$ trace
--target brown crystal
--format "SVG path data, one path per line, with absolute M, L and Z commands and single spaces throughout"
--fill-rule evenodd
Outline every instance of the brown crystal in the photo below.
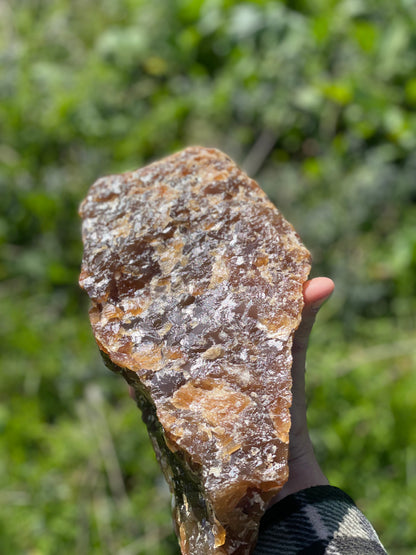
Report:
M 287 459 L 290 424 L 292 337 L 300 322 L 303 305 L 302 286 L 310 270 L 310 256 L 295 232 L 254 181 L 247 177 L 226 155 L 215 149 L 192 147 L 134 172 L 102 178 L 93 184 L 79 211 L 83 219 L 84 254 L 80 283 L 92 300 L 90 317 L 95 337 L 108 366 L 123 375 L 133 387 L 160 464 L 175 496 L 174 517 L 182 554 L 249 554 L 255 543 L 260 519 L 271 497 L 284 485 L 288 475 Z

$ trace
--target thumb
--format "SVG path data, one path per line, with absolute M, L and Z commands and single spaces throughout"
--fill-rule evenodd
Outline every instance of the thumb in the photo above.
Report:
M 294 349 L 298 351 L 301 350 L 306 350 L 309 338 L 316 316 L 320 308 L 331 295 L 335 287 L 334 283 L 330 278 L 322 277 L 318 277 L 306 282 L 304 285 L 303 295 L 304 293 L 304 308 L 302 314 L 302 321 L 295 335 L 294 342 Z

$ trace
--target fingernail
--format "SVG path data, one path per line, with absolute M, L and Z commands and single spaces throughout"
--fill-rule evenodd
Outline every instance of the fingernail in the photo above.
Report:
M 316 313 L 318 312 L 321 307 L 329 298 L 332 294 L 332 291 L 330 294 L 316 301 L 311 306 L 311 310 Z
M 322 299 L 318 301 L 317 301 L 311 305 L 311 311 L 317 313 L 325 301 L 327 299 Z

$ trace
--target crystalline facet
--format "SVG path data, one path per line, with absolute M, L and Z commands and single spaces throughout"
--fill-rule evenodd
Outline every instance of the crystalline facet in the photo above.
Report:
M 173 492 L 176 529 L 183 554 L 249 554 L 255 543 L 259 521 L 269 501 L 286 482 L 290 422 L 292 345 L 293 333 L 299 325 L 303 306 L 302 286 L 310 270 L 310 256 L 295 232 L 254 181 L 248 178 L 227 156 L 215 149 L 192 147 L 134 172 L 99 179 L 91 188 L 79 211 L 83 219 L 84 255 L 80 283 L 92 300 L 90 317 L 95 337 L 108 366 L 123 375 L 134 390 L 160 464 Z

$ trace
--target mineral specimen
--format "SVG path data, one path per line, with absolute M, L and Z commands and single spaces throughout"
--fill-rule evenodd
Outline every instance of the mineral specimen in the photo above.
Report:
M 286 481 L 290 422 L 292 337 L 300 322 L 303 305 L 302 286 L 310 270 L 310 255 L 295 232 L 254 181 L 247 177 L 226 155 L 215 149 L 192 147 L 134 172 L 102 178 L 93 184 L 79 211 L 83 219 L 84 254 L 80 283 L 92 299 L 90 318 L 95 337 L 108 367 L 122 374 L 134 390 L 157 455 L 174 497 L 174 519 L 182 553 L 191 555 L 220 554 L 248 554 L 254 548 L 260 519 L 268 503 Z

